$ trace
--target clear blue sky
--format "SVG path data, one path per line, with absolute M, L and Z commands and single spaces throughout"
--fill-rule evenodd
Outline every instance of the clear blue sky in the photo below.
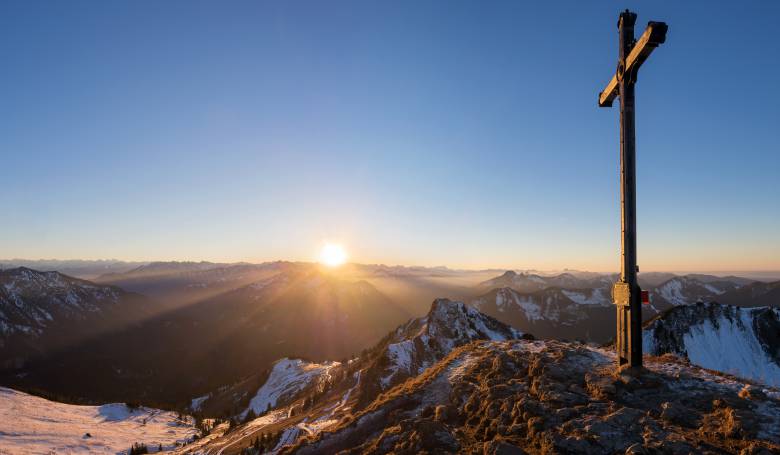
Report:
M 598 109 L 596 96 L 616 68 L 616 18 L 625 6 L 639 13 L 639 33 L 649 19 L 669 22 L 668 40 L 641 69 L 637 92 L 638 205 L 639 261 L 644 270 L 741 270 L 780 269 L 780 85 L 777 78 L 780 67 L 780 2 L 497 2 L 255 2 L 103 2 L 5 2 L 0 3 L 0 206 L 0 257 L 238 260 L 313 259 L 322 241 L 343 242 L 354 261 L 466 267 L 525 267 L 612 270 L 618 269 L 618 109 Z

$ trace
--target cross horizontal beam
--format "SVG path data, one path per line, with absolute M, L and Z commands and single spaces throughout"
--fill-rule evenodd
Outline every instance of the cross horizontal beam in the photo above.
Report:
M 666 34 L 669 27 L 663 22 L 649 22 L 644 32 L 634 45 L 624 64 L 619 65 L 618 69 L 605 88 L 599 95 L 599 107 L 611 107 L 613 101 L 618 95 L 620 78 L 629 77 L 634 81 L 639 68 L 649 56 L 656 47 L 665 42 Z

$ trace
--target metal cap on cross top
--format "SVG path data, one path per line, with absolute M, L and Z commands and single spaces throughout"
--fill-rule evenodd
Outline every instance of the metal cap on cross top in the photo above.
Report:
M 641 304 L 649 301 L 649 297 L 638 285 L 637 277 L 638 273 L 636 243 L 636 170 L 635 137 L 635 98 L 634 89 L 639 69 L 656 47 L 665 42 L 668 26 L 662 22 L 649 22 L 644 32 L 638 39 L 634 40 L 634 27 L 637 15 L 625 9 L 619 16 L 618 22 L 619 48 L 617 69 L 603 91 L 599 93 L 598 102 L 599 107 L 611 107 L 614 99 L 620 97 L 620 166 L 621 222 L 621 271 L 619 281 L 613 286 L 612 295 L 617 311 L 616 348 L 619 366 L 642 367 Z

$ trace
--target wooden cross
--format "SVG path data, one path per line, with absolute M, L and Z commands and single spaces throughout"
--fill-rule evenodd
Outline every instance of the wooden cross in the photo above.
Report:
M 634 367 L 642 367 L 641 302 L 642 292 L 637 282 L 636 243 L 635 114 L 635 96 L 634 91 L 638 70 L 654 49 L 664 42 L 668 28 L 664 22 L 649 22 L 647 28 L 638 40 L 634 40 L 634 27 L 637 15 L 627 10 L 620 14 L 618 22 L 619 40 L 619 55 L 617 71 L 599 96 L 599 107 L 611 107 L 614 99 L 620 96 L 620 148 L 621 224 L 621 270 L 620 279 L 613 287 L 613 301 L 617 306 L 617 330 L 616 347 L 619 365 Z

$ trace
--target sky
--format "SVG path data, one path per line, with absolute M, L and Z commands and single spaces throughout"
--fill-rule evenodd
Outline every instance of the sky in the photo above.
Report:
M 495 267 L 611 271 L 619 269 L 618 108 L 597 108 L 597 95 L 613 74 L 617 61 L 617 15 L 627 7 L 638 13 L 637 36 L 650 19 L 669 23 L 668 39 L 641 68 L 636 91 L 637 151 L 638 254 L 640 269 L 682 271 L 780 270 L 780 83 L 780 36 L 776 33 L 780 2 L 618 2 L 414 1 L 47 2 L 0 2 L 0 208 L 0 258 L 251 261 L 315 259 L 324 242 L 341 243 L 355 262 L 480 268 Z

